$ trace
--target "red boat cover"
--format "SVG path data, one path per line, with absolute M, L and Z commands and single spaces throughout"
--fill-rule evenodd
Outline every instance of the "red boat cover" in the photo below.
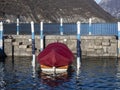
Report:
M 39 64 L 48 66 L 53 67 L 54 66 L 55 67 L 59 67 L 69 65 L 73 62 L 74 58 L 74 55 L 73 54 L 66 45 L 62 43 L 56 42 L 57 43 L 52 43 L 47 46 L 38 56 L 38 60 Z

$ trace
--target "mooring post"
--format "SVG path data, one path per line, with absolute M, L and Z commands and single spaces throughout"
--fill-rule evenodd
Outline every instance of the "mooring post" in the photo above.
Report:
M 60 18 L 60 35 L 63 35 L 63 20 L 64 19 Z
M 32 20 L 31 24 L 31 28 L 32 38 L 32 49 L 33 61 L 34 61 L 33 64 L 35 67 L 35 40 L 34 27 L 34 22 Z
M 53 76 L 57 75 L 56 74 L 56 67 L 51 68 L 53 69 Z
M 3 22 L 0 22 L 0 49 L 3 50 Z
M 120 22 L 118 22 L 118 58 L 120 54 Z
M 81 55 L 80 54 L 81 49 L 80 51 L 80 28 L 81 24 L 78 20 L 77 25 L 77 69 L 78 71 L 81 65 L 80 58 Z
M 17 18 L 17 35 L 19 35 L 19 18 Z
M 43 43 L 44 39 L 43 41 L 43 21 L 41 21 L 40 26 L 40 49 L 42 52 L 44 44 Z
M 32 62 L 33 70 L 33 77 L 35 77 L 35 40 L 34 27 L 34 22 L 32 20 L 31 24 L 31 28 L 32 38 L 32 52 L 33 58 Z
M 92 20 L 93 19 L 89 18 L 89 35 L 93 34 L 91 32 Z

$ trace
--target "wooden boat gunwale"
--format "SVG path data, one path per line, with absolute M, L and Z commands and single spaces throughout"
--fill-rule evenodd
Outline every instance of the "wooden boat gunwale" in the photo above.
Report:
M 54 73 L 52 72 L 58 73 L 62 73 L 67 72 L 69 66 L 68 65 L 59 67 L 51 67 L 44 65 L 40 65 L 40 69 L 41 67 L 42 72 L 47 73 Z

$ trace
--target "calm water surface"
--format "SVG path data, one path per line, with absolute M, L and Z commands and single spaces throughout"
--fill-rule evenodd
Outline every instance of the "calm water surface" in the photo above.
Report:
M 31 62 L 32 58 L 30 57 L 17 57 L 11 58 L 13 57 L 7 57 L 4 62 L 0 62 L 0 90 L 120 90 L 120 60 L 114 59 L 83 59 L 79 73 L 76 73 L 76 69 L 75 62 L 72 66 L 72 67 L 71 71 L 66 74 L 56 77 L 46 75 L 46 76 L 39 72 L 39 68 L 37 66 L 36 69 L 35 77 L 33 77 L 34 73 L 33 72 L 33 68 Z

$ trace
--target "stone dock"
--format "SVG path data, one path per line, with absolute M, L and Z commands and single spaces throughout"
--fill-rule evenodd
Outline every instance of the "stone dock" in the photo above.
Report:
M 89 35 L 87 36 L 81 36 L 81 45 L 80 43 L 81 49 L 81 55 L 84 57 L 115 57 L 119 56 L 117 52 L 118 45 L 118 41 L 116 37 L 117 36 L 95 36 Z M 31 35 L 4 35 L 4 51 L 7 56 L 32 56 L 32 39 Z M 62 35 L 64 36 L 58 35 L 48 35 L 44 36 L 44 47 L 46 47 L 49 43 L 56 42 L 60 42 L 65 43 L 74 54 L 76 54 L 77 49 L 76 48 L 77 44 L 77 40 L 75 35 Z M 41 36 L 37 35 L 35 37 L 35 51 L 36 57 L 40 52 L 40 37 Z

